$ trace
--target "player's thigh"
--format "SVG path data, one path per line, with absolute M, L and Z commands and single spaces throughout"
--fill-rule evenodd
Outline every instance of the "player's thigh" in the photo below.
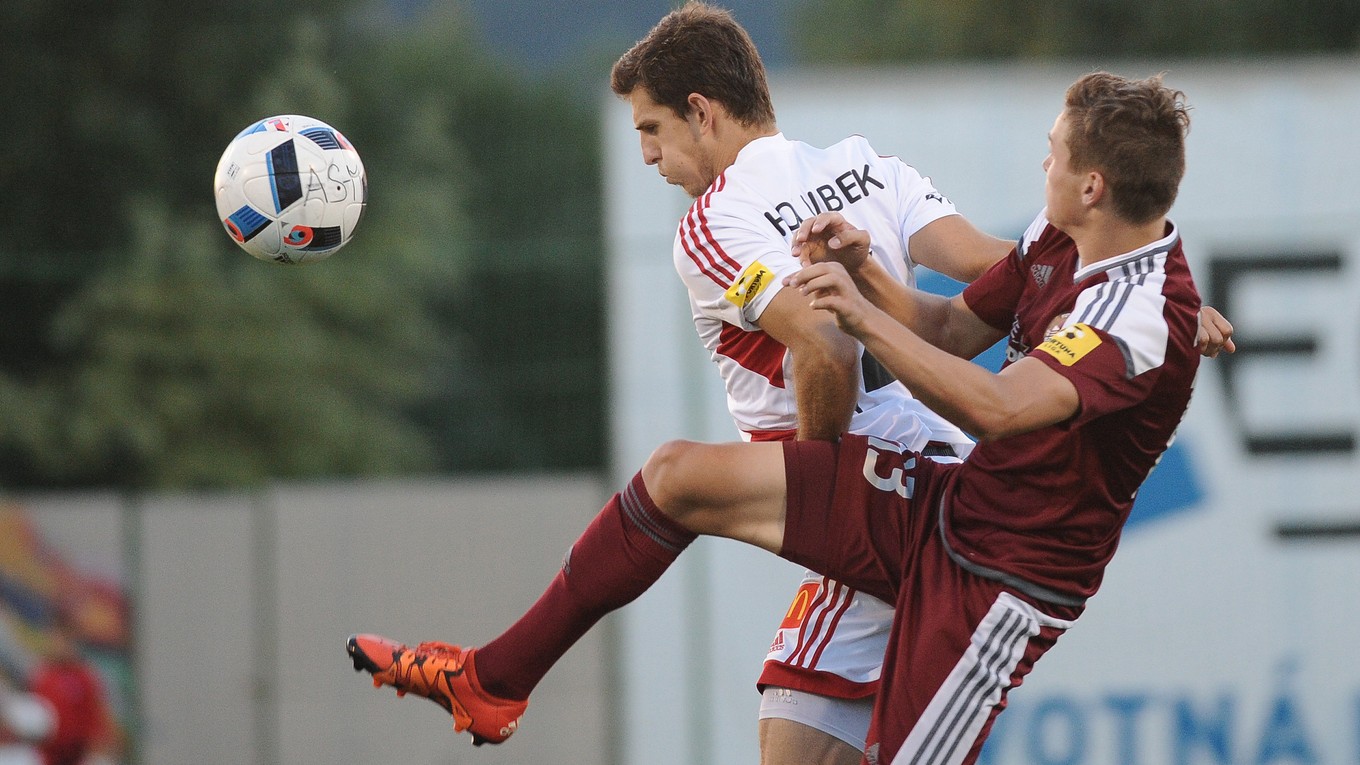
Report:
M 759 546 L 776 553 L 782 545 L 786 494 L 783 444 L 778 442 L 709 444 L 686 441 L 671 441 L 657 449 L 641 471 L 649 493 L 660 509 L 693 531 L 704 534 L 727 537 Z
M 834 736 L 793 720 L 778 718 L 764 718 L 759 721 L 761 765 L 859 765 L 863 760 L 863 751 Z

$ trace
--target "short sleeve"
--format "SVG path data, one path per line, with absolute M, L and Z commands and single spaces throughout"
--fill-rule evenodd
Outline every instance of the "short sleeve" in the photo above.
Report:
M 970 310 L 989 326 L 1004 332 L 1010 331 L 1024 286 L 1024 280 L 1018 251 L 1013 249 L 1010 254 L 993 265 L 976 280 L 966 286 L 962 294 L 963 300 Z
M 1166 355 L 1168 333 L 1155 299 L 1161 296 L 1142 291 L 1130 297 L 1131 308 L 1126 308 L 1128 320 L 1103 329 L 1081 321 L 1080 301 L 1066 324 L 1030 353 L 1066 378 L 1076 387 L 1081 402 L 1081 411 L 1076 419 L 1078 423 L 1133 406 L 1146 398 L 1158 380 Z
M 898 181 L 901 234 L 903 241 L 909 241 L 913 235 L 929 224 L 941 218 L 958 214 L 956 207 L 951 200 L 938 190 L 929 177 L 923 176 L 913 167 L 896 158 L 886 158 L 885 162 L 894 166 L 898 176 Z
M 800 269 L 800 264 L 792 257 L 789 244 L 765 223 L 764 215 L 758 211 L 746 211 L 735 205 L 713 204 L 702 198 L 691 207 L 679 225 L 674 245 L 674 258 L 677 271 L 686 285 L 697 307 L 707 315 L 746 330 L 758 330 L 758 321 L 765 308 L 781 289 L 784 278 Z

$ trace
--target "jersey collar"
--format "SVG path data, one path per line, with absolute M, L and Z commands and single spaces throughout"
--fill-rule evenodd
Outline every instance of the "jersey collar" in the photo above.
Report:
M 1094 274 L 1105 272 L 1144 258 L 1150 258 L 1167 253 L 1176 246 L 1179 240 L 1178 230 L 1174 223 L 1167 219 L 1168 233 L 1162 238 L 1127 253 L 1112 258 L 1108 258 L 1079 269 L 1073 274 L 1073 282 L 1077 283 Z
M 756 138 L 746 144 L 737 154 L 736 163 L 739 163 L 759 155 L 778 150 L 788 143 L 781 131 L 773 135 Z

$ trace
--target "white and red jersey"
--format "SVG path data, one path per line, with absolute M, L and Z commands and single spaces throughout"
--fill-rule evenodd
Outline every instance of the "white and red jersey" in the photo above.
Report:
M 757 326 L 762 313 L 782 288 L 782 280 L 802 267 L 791 254 L 792 237 L 803 220 L 828 211 L 840 212 L 852 225 L 870 232 L 873 254 L 890 273 L 909 287 L 916 282 L 908 245 L 911 236 L 931 222 L 957 213 L 952 203 L 913 168 L 896 158 L 879 156 L 863 137 L 854 136 L 823 150 L 776 135 L 755 140 L 743 148 L 736 160 L 693 204 L 678 227 L 674 248 L 675 265 L 688 290 L 696 330 L 725 382 L 729 410 L 743 437 L 755 441 L 793 438 L 798 427 L 795 383 L 788 349 Z M 775 636 L 759 683 L 849 699 L 864 698 L 875 692 L 893 613 L 889 605 L 809 570 Z M 860 391 L 850 430 L 889 438 L 919 450 L 932 441 L 950 443 L 961 457 L 973 446 L 963 432 L 923 406 L 870 357 L 862 356 Z
M 790 355 L 785 347 L 757 326 L 761 313 L 800 265 L 791 254 L 792 237 L 803 220 L 826 211 L 840 212 L 852 225 L 870 232 L 873 253 L 888 271 L 908 286 L 916 283 L 907 242 L 915 232 L 941 217 L 956 214 L 953 204 L 913 168 L 896 158 L 877 155 L 863 137 L 853 136 L 823 150 L 777 135 L 756 139 L 743 148 L 734 163 L 693 204 L 679 225 L 674 247 L 675 266 L 688 289 L 696 330 L 725 382 L 729 411 L 745 439 L 768 440 L 790 437 L 799 427 Z M 971 443 L 959 429 L 928 410 L 868 356 L 862 365 L 861 390 L 850 430 L 888 437 L 919 450 L 931 440 L 956 444 L 963 455 Z
M 1080 407 L 1072 419 L 1030 432 L 978 445 L 954 474 L 942 518 L 945 542 L 958 564 L 977 574 L 999 580 L 1045 602 L 1076 606 L 1096 591 L 1133 504 L 1135 492 L 1169 444 L 1188 404 L 1200 357 L 1195 344 L 1200 302 L 1176 229 L 1169 222 L 1164 238 L 1127 253 L 1082 268 L 1073 239 L 1052 226 L 1041 212 L 1013 252 L 963 291 L 968 307 L 991 326 L 1010 331 L 1007 364 L 1027 356 L 1038 359 L 1069 380 L 1079 393 Z

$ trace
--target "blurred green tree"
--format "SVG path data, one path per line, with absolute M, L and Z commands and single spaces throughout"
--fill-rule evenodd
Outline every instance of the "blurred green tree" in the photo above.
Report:
M 464 152 L 460 166 L 440 172 L 458 185 L 466 233 L 438 239 L 437 246 L 460 253 L 457 272 L 437 295 L 436 316 L 451 337 L 433 370 L 438 390 L 414 411 L 419 424 L 434 437 L 441 470 L 595 469 L 603 464 L 603 308 L 601 294 L 603 243 L 596 81 L 587 92 L 570 71 L 532 79 L 476 45 L 449 45 L 472 37 L 456 10 L 434 4 L 427 15 L 387 33 L 400 39 L 382 47 L 352 82 L 367 111 L 356 118 L 379 136 L 404 127 L 414 98 L 426 104 L 418 118 L 456 137 Z M 417 143 L 404 151 L 404 159 L 385 155 L 383 165 L 397 172 L 391 183 L 428 173 Z M 411 227 L 449 213 L 441 204 L 424 208 L 412 203 Z
M 9 118 L 0 127 L 0 466 L 0 484 L 11 487 L 100 485 L 179 488 L 246 485 L 269 479 L 377 475 L 439 470 L 599 465 L 599 305 L 592 287 L 564 300 L 559 277 L 591 279 L 598 271 L 598 200 L 587 193 L 554 214 L 514 207 L 551 197 L 561 175 L 581 173 L 581 189 L 595 183 L 593 121 L 555 93 L 496 70 L 454 17 L 406 28 L 348 0 L 185 4 L 151 0 L 119 0 L 103 4 L 20 0 L 0 6 L 0 71 L 23 74 L 0 80 Z M 275 113 L 310 113 L 340 127 L 361 151 L 369 175 L 370 205 L 354 243 L 324 264 L 291 269 L 252 260 L 226 239 L 212 209 L 210 177 L 224 143 L 252 121 Z M 504 333 L 507 315 L 524 325 L 525 335 Z M 523 123 L 547 134 L 515 138 Z M 575 268 L 558 269 L 564 249 Z M 517 302 L 486 301 L 500 291 Z M 534 143 L 552 137 L 552 151 Z
M 911 0 L 840 0 L 828 20 L 826 3 L 803 3 L 798 15 L 807 22 L 788 25 L 797 39 L 792 48 L 802 62 L 857 64 L 973 59 L 1036 59 L 1060 57 L 1194 57 L 1355 51 L 1360 45 L 1360 4 L 1350 0 L 1104 0 L 1036 0 L 1020 3 L 1009 0 L 955 0 L 945 3 L 924 3 Z

